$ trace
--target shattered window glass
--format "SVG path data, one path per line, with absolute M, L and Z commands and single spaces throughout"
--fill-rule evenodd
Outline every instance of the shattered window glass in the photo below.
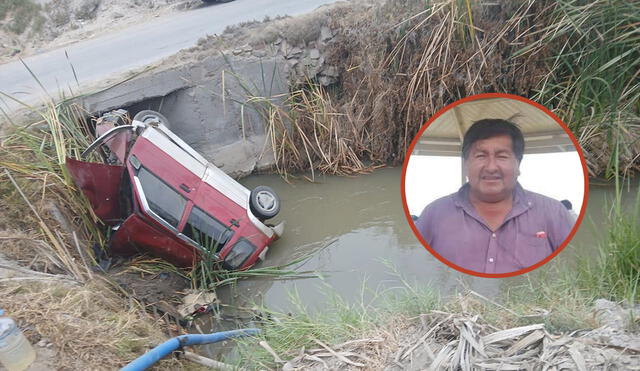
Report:
M 225 260 L 225 264 L 228 269 L 236 269 L 240 268 L 249 257 L 253 254 L 256 249 L 256 247 L 247 240 L 242 237 L 233 247 L 230 253 L 226 256 Z
M 141 167 L 138 172 L 137 176 L 142 186 L 145 197 L 150 209 L 161 218 L 173 227 L 177 228 L 182 216 L 187 200 L 176 191 L 157 177 L 151 173 L 146 168 Z
M 216 219 L 210 216 L 197 207 L 193 207 L 183 231 L 183 234 L 188 237 L 201 246 L 211 252 L 216 252 L 220 251 L 233 235 L 233 231 Z

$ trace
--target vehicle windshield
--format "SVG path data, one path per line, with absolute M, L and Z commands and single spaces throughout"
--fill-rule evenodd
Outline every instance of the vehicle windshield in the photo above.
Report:
M 141 167 L 138 171 L 137 176 L 143 189 L 144 197 L 149 208 L 154 214 L 173 227 L 177 228 L 185 208 L 187 200 L 176 191 L 150 172 L 145 167 Z
M 210 252 L 219 252 L 231 238 L 233 235 L 233 231 L 222 223 L 209 215 L 199 208 L 194 206 L 184 227 L 183 234 Z

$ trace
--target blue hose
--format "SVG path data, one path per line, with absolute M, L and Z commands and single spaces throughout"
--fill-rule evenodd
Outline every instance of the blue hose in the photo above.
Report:
M 261 330 L 254 328 L 244 329 L 220 332 L 209 334 L 195 334 L 183 335 L 170 339 L 147 352 L 120 370 L 122 371 L 134 371 L 145 370 L 170 353 L 181 347 L 193 345 L 214 343 L 232 338 L 257 335 Z

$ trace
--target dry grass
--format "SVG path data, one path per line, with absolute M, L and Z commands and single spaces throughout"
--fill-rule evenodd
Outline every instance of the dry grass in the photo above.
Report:
M 103 283 L 96 281 L 83 285 L 76 285 L 57 281 L 39 282 L 17 281 L 0 284 L 0 292 L 3 308 L 26 329 L 25 333 L 33 344 L 45 338 L 52 343 L 57 355 L 56 365 L 61 369 L 79 369 L 106 370 L 124 366 L 128 362 L 140 355 L 149 348 L 163 341 L 165 337 L 161 330 L 164 326 L 150 318 L 137 304 L 123 305 L 122 299 Z M 178 363 L 169 359 L 160 364 L 160 369 L 177 369 Z
M 45 337 L 52 343 L 58 359 L 55 364 L 62 369 L 113 369 L 125 364 L 167 338 L 162 331 L 167 328 L 148 316 L 145 309 L 115 285 L 93 270 L 93 244 L 104 245 L 104 235 L 81 192 L 76 189 L 64 165 L 66 157 L 78 158 L 80 150 L 86 148 L 90 135 L 84 112 L 73 106 L 51 104 L 42 114 L 42 121 L 29 128 L 16 129 L 0 139 L 0 197 L 3 207 L 0 217 L 0 258 L 4 256 L 14 262 L 7 273 L 0 270 L 0 293 L 3 308 L 21 323 L 33 343 Z M 171 360 L 163 363 L 162 369 L 176 369 L 180 364 Z
M 87 266 L 92 260 L 91 246 L 95 243 L 102 245 L 105 239 L 97 225 L 97 218 L 91 214 L 86 200 L 75 187 L 67 172 L 64 164 L 66 156 L 78 158 L 80 149 L 86 147 L 89 136 L 88 124 L 84 119 L 84 113 L 74 106 L 52 106 L 42 114 L 43 120 L 37 127 L 48 124 L 46 129 L 17 129 L 7 136 L 0 138 L 0 198 L 6 206 L 0 217 L 0 228 L 6 240 L 15 233 L 24 241 L 24 237 L 37 242 L 26 249 L 8 249 L 4 252 L 16 261 L 35 263 L 38 267 L 55 265 L 62 273 L 69 274 L 79 281 L 90 279 Z
M 292 89 L 284 111 L 267 105 L 262 111 L 270 133 L 280 172 L 311 169 L 336 174 L 347 174 L 369 170 L 373 166 L 401 163 L 411 140 L 425 120 L 445 105 L 468 95 L 486 92 L 508 92 L 529 97 L 535 84 L 546 72 L 543 61 L 546 51 L 540 51 L 533 57 L 512 58 L 512 54 L 522 45 L 530 41 L 529 31 L 538 26 L 538 15 L 545 12 L 544 3 L 506 3 L 496 7 L 473 2 L 446 1 L 427 6 L 421 1 L 405 1 L 391 0 L 382 5 L 370 7 L 356 6 L 331 8 L 324 17 L 335 34 L 332 42 L 322 48 L 327 64 L 340 67 L 340 81 L 328 91 L 312 81 Z
M 616 45 L 599 54 L 600 44 L 609 42 L 572 23 L 573 17 L 584 21 L 584 26 L 599 30 L 606 27 L 607 9 L 616 12 L 611 4 L 600 0 L 596 6 L 584 6 L 594 14 L 583 14 L 581 6 L 547 1 L 488 2 L 451 0 L 436 2 L 389 0 L 381 4 L 366 6 L 361 2 L 317 11 L 305 24 L 311 31 L 292 34 L 285 25 L 298 23 L 288 19 L 256 26 L 248 33 L 281 37 L 291 45 L 307 47 L 306 32 L 314 38 L 321 27 L 328 26 L 335 35 L 327 45 L 319 45 L 327 65 L 337 66 L 340 74 L 339 81 L 326 90 L 312 80 L 292 88 L 284 109 L 263 106 L 262 111 L 270 133 L 280 173 L 295 172 L 308 169 L 338 174 L 359 172 L 378 165 L 397 165 L 403 161 L 410 142 L 425 121 L 444 106 L 469 95 L 490 92 L 512 93 L 544 102 L 571 126 L 584 147 L 591 176 L 600 176 L 611 170 L 614 159 L 619 160 L 623 171 L 637 170 L 639 166 L 638 147 L 640 140 L 637 99 L 637 72 L 613 62 L 623 57 L 637 63 L 637 33 L 631 26 L 635 15 L 616 17 L 615 32 L 608 36 Z M 573 40 L 582 52 L 579 56 L 580 66 L 570 69 L 574 54 L 566 53 L 566 40 Z M 606 103 L 616 99 L 599 100 L 607 89 L 623 98 L 618 105 Z M 624 131 L 620 151 L 616 151 L 612 128 Z M 606 74 L 618 74 L 608 86 L 600 87 L 597 82 L 606 80 Z M 570 98 L 585 90 L 585 98 L 577 101 Z M 585 69 L 592 72 L 588 78 L 580 72 Z M 556 27 L 562 31 L 562 37 L 555 37 Z
M 381 7 L 362 13 L 355 12 L 335 19 L 332 28 L 339 31 L 328 61 L 346 60 L 341 87 L 344 92 L 340 105 L 344 108 L 347 119 L 359 128 L 363 143 L 367 143 L 366 157 L 376 163 L 398 163 L 402 161 L 411 140 L 419 128 L 428 118 L 445 105 L 466 96 L 486 92 L 506 92 L 528 96 L 537 79 L 544 71 L 540 62 L 535 59 L 509 59 L 517 45 L 529 42 L 528 30 L 536 25 L 534 16 L 543 10 L 538 3 L 506 3 L 496 9 L 475 3 L 471 10 L 455 1 L 448 1 L 425 7 L 421 2 L 388 1 Z M 361 27 L 365 30 L 358 30 L 367 37 L 355 37 L 348 30 Z
M 42 6 L 37 2 L 30 0 L 3 0 L 0 4 L 0 21 L 4 21 L 0 25 L 0 29 L 9 31 L 15 34 L 22 34 L 31 25 L 35 32 L 39 31 L 45 19 L 42 14 Z
M 629 175 L 640 172 L 640 116 L 629 113 L 618 112 L 615 116 L 604 119 L 600 117 L 591 119 L 586 118 L 582 120 L 580 127 L 576 130 L 579 134 L 577 136 L 583 150 L 590 176 L 594 177 L 605 175 L 612 177 L 617 167 L 621 175 Z
M 363 154 L 366 149 L 364 142 L 358 138 L 358 129 L 353 122 L 345 122 L 342 114 L 337 112 L 327 92 L 323 87 L 310 83 L 308 87 L 291 92 L 283 107 L 278 106 L 260 98 L 252 98 L 249 103 L 259 107 L 258 110 L 265 120 L 278 171 L 283 174 L 311 169 L 313 178 L 316 169 L 324 173 L 347 175 L 369 171 L 376 167 L 364 163 Z
M 297 351 L 297 355 L 291 358 L 284 364 L 283 368 L 296 369 L 361 369 L 365 367 L 369 370 L 382 370 L 388 366 L 390 356 L 398 350 L 406 339 L 407 335 L 416 331 L 414 319 L 401 315 L 396 315 L 393 320 L 393 325 L 376 327 L 358 335 L 358 339 L 353 339 L 336 344 L 327 344 L 314 338 L 314 346 L 308 349 L 302 348 Z
M 394 318 L 393 322 L 377 329 L 373 335 L 335 345 L 329 345 L 318 342 L 319 347 L 312 349 L 302 349 L 299 354 L 285 364 L 283 368 L 312 370 L 331 369 L 359 370 L 363 367 L 372 370 L 394 370 L 417 369 L 440 370 L 517 370 L 530 369 L 552 370 L 571 369 L 582 370 L 612 367 L 626 368 L 638 364 L 631 352 L 613 350 L 615 346 L 600 342 L 586 332 L 563 335 L 551 335 L 545 328 L 544 323 L 510 328 L 496 327 L 483 320 L 482 316 L 465 313 L 452 313 L 435 310 L 415 318 Z

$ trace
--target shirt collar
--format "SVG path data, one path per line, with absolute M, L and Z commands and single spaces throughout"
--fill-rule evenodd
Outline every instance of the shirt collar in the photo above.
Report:
M 513 192 L 514 201 L 513 199 L 512 209 L 508 214 L 506 219 L 519 215 L 523 213 L 533 206 L 533 202 L 527 194 L 521 185 L 517 182 Z M 469 190 L 470 186 L 467 181 L 454 195 L 454 204 L 458 207 L 462 207 L 469 215 L 477 215 L 475 209 L 469 199 Z

